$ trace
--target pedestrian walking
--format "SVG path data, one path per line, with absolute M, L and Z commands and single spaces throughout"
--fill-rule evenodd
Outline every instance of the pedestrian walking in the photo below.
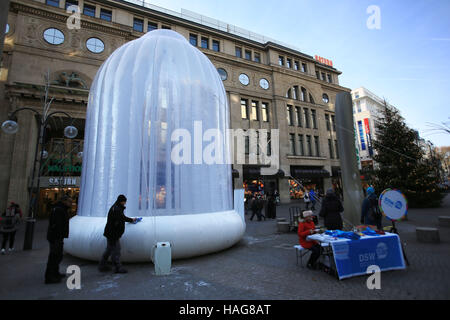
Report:
M 304 197 L 305 207 L 307 211 L 309 208 L 310 202 L 311 202 L 309 194 L 309 192 L 306 188 L 304 191 Z
M 326 193 L 325 197 L 322 201 L 321 208 L 319 216 L 324 218 L 324 223 L 325 227 L 329 230 L 342 230 L 343 226 L 343 221 L 340 213 L 344 211 L 341 201 L 335 193 L 333 189 L 328 189 Z
M 379 231 L 382 229 L 382 215 L 378 205 L 378 198 L 373 187 L 368 187 L 366 190 L 367 196 L 364 200 L 362 204 L 361 217 L 361 223 L 367 225 L 375 225 Z
M 258 219 L 258 221 L 261 221 L 263 217 L 265 221 L 266 217 L 262 214 L 262 210 L 264 207 L 264 201 L 261 196 L 260 194 L 255 194 L 253 197 L 252 201 L 250 206 L 252 211 L 252 214 L 250 218 L 251 222 L 253 218 L 256 215 Z
M 276 205 L 277 205 L 276 201 L 276 197 L 275 193 L 268 193 L 267 198 L 267 209 L 268 215 L 267 213 L 267 218 L 271 219 L 275 219 L 276 217 Z
M 64 238 L 68 238 L 69 234 L 69 209 L 72 205 L 72 200 L 69 196 L 65 195 L 56 204 L 53 208 L 50 213 L 47 235 L 47 239 L 50 247 L 46 271 L 45 272 L 45 284 L 58 283 L 66 276 L 59 272 L 59 266 L 63 258 Z
M 99 266 L 99 271 L 104 272 L 112 269 L 106 264 L 110 256 L 114 266 L 114 273 L 127 273 L 127 269 L 123 268 L 120 262 L 120 256 L 121 252 L 120 240 L 125 230 L 125 222 L 136 223 L 136 218 L 130 218 L 124 215 L 125 206 L 127 199 L 124 195 L 119 195 L 115 203 L 113 204 L 108 213 L 107 222 L 104 231 L 104 235 L 107 239 L 107 246 L 102 256 Z
M 311 210 L 313 211 L 315 210 L 315 206 L 317 197 L 315 192 L 314 189 L 315 188 L 311 188 L 311 190 L 309 192 L 309 196 L 311 203 L 312 207 L 311 205 Z
M 0 230 L 3 235 L 3 239 L 2 244 L 1 253 L 3 256 L 6 252 L 6 246 L 9 239 L 9 246 L 8 251 L 10 252 L 14 251 L 14 244 L 16 232 L 18 230 L 18 226 L 22 217 L 22 212 L 18 204 L 11 202 L 10 206 L 6 209 L 2 216 L 1 222 L 2 222 Z

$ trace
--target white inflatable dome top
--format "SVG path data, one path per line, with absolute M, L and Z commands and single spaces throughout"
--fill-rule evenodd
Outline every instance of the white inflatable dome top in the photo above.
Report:
M 229 108 L 224 87 L 215 67 L 208 58 L 179 34 L 170 30 L 155 30 L 118 48 L 105 62 L 98 71 L 90 92 L 86 119 L 82 174 L 78 212 L 78 216 L 105 217 L 118 195 L 123 194 L 128 198 L 126 213 L 130 216 L 160 216 L 220 212 L 233 210 L 232 195 L 231 166 L 226 164 L 207 164 L 203 161 L 198 164 L 194 164 L 199 154 L 195 152 L 194 123 L 201 123 L 200 140 L 207 129 L 218 129 L 224 137 L 229 124 L 228 119 Z M 171 161 L 172 148 L 181 140 L 171 141 L 172 133 L 177 129 L 183 129 L 191 135 L 190 145 L 192 149 L 190 157 L 192 164 L 176 164 Z M 224 140 L 217 143 L 215 152 L 226 157 L 229 153 L 229 144 Z M 210 142 L 204 141 L 200 146 L 202 151 Z

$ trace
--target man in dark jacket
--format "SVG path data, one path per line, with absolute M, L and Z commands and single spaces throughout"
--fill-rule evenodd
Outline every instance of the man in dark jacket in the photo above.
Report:
M 324 223 L 325 227 L 329 230 L 342 230 L 343 224 L 342 218 L 340 213 L 344 211 L 342 204 L 332 189 L 327 190 L 325 198 L 322 200 L 321 209 L 319 215 L 324 218 Z
M 124 216 L 125 205 L 127 200 L 124 195 L 119 195 L 116 201 L 110 209 L 108 214 L 107 221 L 104 232 L 104 235 L 107 239 L 107 247 L 103 255 L 99 264 L 99 271 L 103 272 L 111 270 L 106 264 L 110 255 L 114 266 L 114 273 L 127 273 L 127 270 L 122 267 L 120 261 L 120 239 L 125 230 L 125 222 L 135 223 L 137 219 Z
M 68 238 L 69 234 L 69 215 L 68 210 L 72 205 L 72 199 L 68 196 L 63 196 L 51 211 L 49 219 L 49 224 L 47 233 L 47 237 L 50 247 L 47 266 L 45 274 L 45 283 L 47 284 L 60 282 L 65 275 L 60 273 L 59 272 L 59 265 L 63 258 L 64 238 Z
M 378 198 L 373 187 L 369 187 L 366 191 L 367 195 L 362 204 L 361 217 L 361 223 L 367 225 L 373 225 L 377 226 L 377 229 L 382 230 L 382 215 L 378 207 Z

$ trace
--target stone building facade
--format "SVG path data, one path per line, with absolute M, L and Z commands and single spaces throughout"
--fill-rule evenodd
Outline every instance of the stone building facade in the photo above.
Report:
M 275 41 L 260 39 L 237 32 L 238 28 L 210 19 L 199 19 L 193 14 L 181 14 L 149 5 L 145 6 L 118 0 L 11 0 L 0 75 L 0 122 L 6 121 L 10 113 L 26 105 L 42 113 L 43 105 L 40 97 L 44 94 L 44 74 L 49 74 L 49 97 L 54 97 L 51 110 L 68 112 L 75 120 L 74 124 L 80 131 L 74 142 L 63 138 L 62 130 L 68 123 L 68 118 L 60 115 L 51 119 L 46 134 L 45 148 L 49 151 L 49 158 L 43 159 L 40 204 L 53 200 L 54 191 L 75 192 L 79 186 L 79 173 L 76 169 L 82 158 L 79 153 L 82 148 L 84 125 L 89 89 L 98 69 L 111 53 L 123 44 L 155 29 L 170 29 L 178 32 L 205 54 L 218 69 L 229 98 L 231 127 L 235 129 L 279 129 L 279 172 L 271 176 L 261 176 L 260 166 L 241 164 L 233 166 L 234 188 L 241 188 L 257 181 L 278 189 L 283 202 L 289 201 L 292 195 L 293 178 L 299 183 L 312 184 L 324 190 L 332 185 L 333 179 L 338 180 L 339 164 L 334 117 L 334 105 L 337 92 L 350 90 L 339 85 L 340 71 L 306 54 Z M 8 201 L 17 201 L 26 210 L 38 129 L 35 113 L 23 111 L 17 114 L 19 129 L 15 135 L 0 134 L 0 206 L 3 211 Z M 72 5 L 78 6 L 80 20 L 76 20 L 76 13 L 65 9 Z

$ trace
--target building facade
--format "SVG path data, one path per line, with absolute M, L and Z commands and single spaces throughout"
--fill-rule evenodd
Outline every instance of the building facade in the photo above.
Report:
M 47 206 L 62 192 L 69 193 L 76 198 L 79 190 L 85 117 L 89 90 L 98 69 L 113 51 L 125 43 L 156 29 L 170 29 L 179 33 L 206 55 L 216 67 L 226 89 L 230 107 L 231 129 L 279 130 L 279 150 L 270 150 L 279 153 L 278 173 L 268 176 L 261 175 L 262 164 L 233 164 L 234 187 L 255 190 L 278 189 L 283 203 L 298 195 L 298 184 L 311 185 L 324 190 L 339 181 L 339 156 L 334 119 L 334 105 L 337 92 L 350 90 L 339 85 L 340 72 L 327 60 L 308 55 L 287 46 L 224 23 L 186 11 L 181 14 L 136 1 L 102 0 L 11 0 L 6 31 L 2 64 L 0 72 L 0 119 L 3 123 L 13 111 L 26 106 L 42 112 L 45 83 L 44 75 L 48 74 L 49 97 L 53 97 L 51 110 L 67 112 L 72 116 L 80 134 L 74 139 L 64 139 L 63 129 L 69 124 L 69 118 L 60 115 L 50 118 L 43 143 L 47 157 L 42 159 L 39 197 L 40 211 L 45 212 Z M 36 114 L 24 111 L 17 114 L 19 129 L 15 135 L 0 134 L 0 144 L 2 149 L 0 165 L 0 209 L 4 210 L 8 201 L 15 201 L 27 208 L 38 128 Z M 252 149 L 247 139 L 245 150 L 247 161 Z

